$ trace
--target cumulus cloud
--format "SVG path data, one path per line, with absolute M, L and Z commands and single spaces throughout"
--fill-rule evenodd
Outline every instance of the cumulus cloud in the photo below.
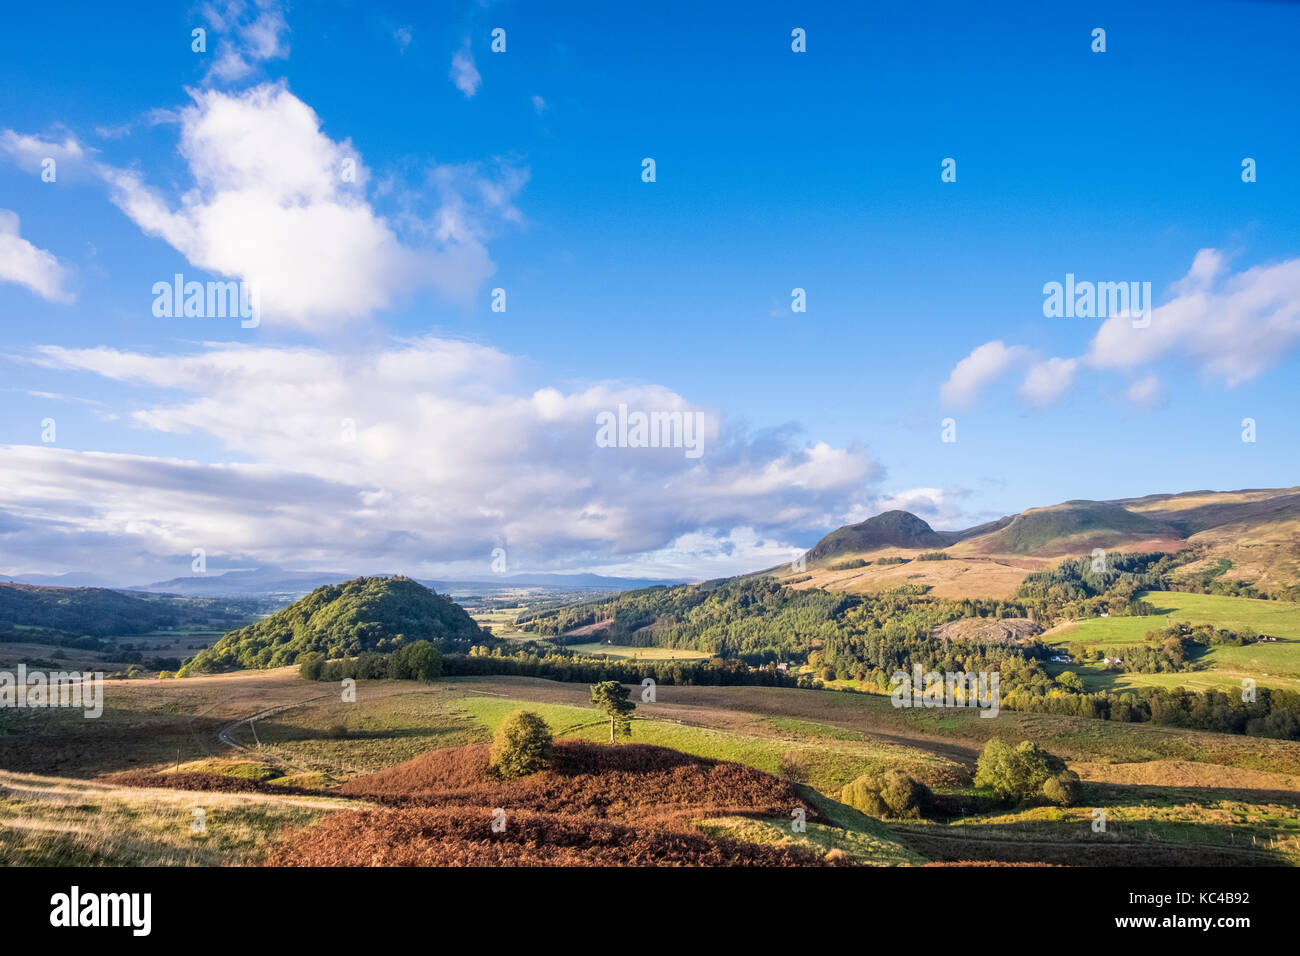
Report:
M 70 279 L 70 271 L 53 255 L 20 237 L 19 216 L 10 210 L 0 209 L 0 282 L 11 282 L 22 285 L 46 300 L 66 304 L 72 303 L 76 298 L 66 287 Z
M 956 365 L 940 393 L 947 404 L 970 404 L 987 385 L 1004 376 L 1024 360 L 1032 363 L 1018 394 L 1032 405 L 1048 405 L 1067 391 L 1081 371 L 1138 371 L 1164 360 L 1178 360 L 1198 369 L 1209 379 L 1231 389 L 1257 377 L 1292 354 L 1300 343 L 1300 258 L 1250 268 L 1229 275 L 1227 257 L 1216 249 L 1201 249 L 1184 277 L 1169 286 L 1170 300 L 1152 310 L 1149 323 L 1136 328 L 1129 315 L 1112 316 L 1101 323 L 1084 356 L 1036 360 L 1028 348 L 995 340 L 980 346 Z M 1151 375 L 1133 382 L 1128 398 L 1146 403 L 1158 400 L 1158 382 Z
M 1001 377 L 1006 371 L 1025 357 L 1027 350 L 1020 346 L 1007 347 L 1003 341 L 991 341 L 977 347 L 967 356 L 958 362 L 941 388 L 941 398 L 946 405 L 963 406 L 972 404 L 986 386 Z
M 1201 250 L 1185 278 L 1175 285 L 1176 296 L 1153 311 L 1149 328 L 1133 328 L 1132 323 L 1114 317 L 1105 321 L 1091 344 L 1085 361 L 1097 369 L 1127 369 L 1146 365 L 1165 358 L 1180 358 L 1199 368 L 1211 379 L 1231 388 L 1255 378 L 1289 354 L 1300 342 L 1300 258 L 1250 268 L 1229 276 L 1225 257 L 1214 250 Z
M 449 298 L 466 302 L 495 269 L 484 244 L 486 229 L 466 214 L 466 209 L 508 219 L 517 215 L 510 201 L 523 181 L 519 174 L 496 182 L 480 175 L 473 185 L 484 200 L 470 207 L 456 190 L 466 179 L 457 169 L 434 168 L 443 202 L 421 245 L 407 244 L 365 198 L 363 189 L 369 172 L 349 141 L 336 142 L 325 135 L 314 111 L 280 84 L 265 84 L 236 95 L 210 90 L 194 93 L 194 103 L 180 112 L 180 150 L 196 182 L 175 205 L 132 170 L 99 167 L 115 203 L 145 232 L 165 239 L 198 268 L 249 282 L 259 296 L 263 318 L 309 328 L 336 325 L 368 315 L 419 285 L 431 284 Z
M 693 460 L 680 448 L 598 448 L 596 416 L 624 404 L 632 411 L 697 412 L 683 396 L 661 386 L 600 383 L 574 390 L 523 385 L 517 359 L 482 345 L 423 337 L 364 354 L 213 344 L 189 354 L 160 356 L 106 348 L 41 347 L 30 359 L 44 367 L 90 373 L 157 392 L 157 402 L 133 409 L 129 419 L 142 430 L 203 437 L 219 449 L 214 455 L 256 465 L 209 465 L 130 456 L 68 460 L 34 450 L 0 464 L 0 490 L 17 520 L 71 522 L 72 527 L 119 535 L 121 548 L 189 554 L 190 547 L 257 552 L 263 560 L 307 566 L 422 569 L 457 564 L 483 572 L 493 547 L 505 546 L 515 569 L 611 566 L 655 560 L 673 568 L 693 535 L 705 535 L 711 560 L 750 570 L 772 553 L 787 554 L 865 501 L 880 470 L 862 449 L 803 442 L 791 428 L 752 432 L 704 412 L 703 455 Z M 246 518 L 225 521 L 243 508 Z
M 466 39 L 462 48 L 454 53 L 449 76 L 456 87 L 468 98 L 472 98 L 476 93 L 481 83 L 481 77 L 476 67 L 468 39 Z
M 392 221 L 371 204 L 365 191 L 371 174 L 350 141 L 327 137 L 315 112 L 281 83 L 269 83 L 236 93 L 213 90 L 193 91 L 193 102 L 169 117 L 180 129 L 179 149 L 195 184 L 172 198 L 148 183 L 139 171 L 106 165 L 73 137 L 61 142 L 0 130 L 0 150 L 22 167 L 38 170 L 41 157 L 54 156 L 78 172 L 86 171 L 108 184 L 111 200 L 146 233 L 164 239 L 200 270 L 248 282 L 259 298 L 262 320 L 321 331 L 360 319 L 389 306 L 416 288 L 430 286 L 452 301 L 468 302 L 496 269 L 485 244 L 501 226 L 523 223 L 513 200 L 527 181 L 527 171 L 499 164 L 490 170 L 478 164 L 433 165 L 419 188 L 402 190 L 403 207 Z

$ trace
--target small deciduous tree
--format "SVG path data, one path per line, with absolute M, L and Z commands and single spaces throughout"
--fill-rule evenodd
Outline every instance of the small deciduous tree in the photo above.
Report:
M 495 733 L 490 752 L 490 763 L 499 775 L 508 778 L 523 776 L 543 769 L 550 760 L 553 750 L 552 734 L 545 720 L 535 713 L 520 710 L 508 715 Z
M 610 744 L 616 743 L 616 736 L 631 737 L 631 713 L 635 708 L 635 704 L 629 699 L 629 689 L 616 681 L 611 680 L 598 683 L 590 687 L 592 704 L 604 710 L 610 716 Z

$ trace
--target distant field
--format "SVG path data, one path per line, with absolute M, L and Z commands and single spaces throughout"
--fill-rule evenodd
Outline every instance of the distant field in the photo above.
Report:
M 518 614 L 527 609 L 523 606 L 515 608 L 500 608 L 489 610 L 478 610 L 471 612 L 471 616 L 479 624 L 490 628 L 496 637 L 509 640 L 523 640 L 537 637 L 516 628 L 515 621 Z
M 1110 672 L 1095 664 L 1052 665 L 1053 673 L 1068 669 L 1078 672 L 1090 689 L 1122 689 L 1141 686 L 1186 687 L 1193 689 L 1240 690 L 1242 678 L 1253 678 L 1261 685 L 1300 691 L 1300 603 L 1175 592 L 1144 592 L 1141 596 L 1160 611 L 1155 616 L 1090 619 L 1050 632 L 1046 639 L 1058 646 L 1081 642 L 1104 653 L 1111 648 L 1121 651 L 1124 645 L 1143 643 L 1147 631 L 1158 631 L 1175 622 L 1206 624 L 1245 633 L 1262 633 L 1280 638 L 1279 642 L 1210 648 L 1200 659 L 1205 669 L 1187 673 L 1129 674 Z
M 704 652 L 682 649 L 651 647 L 633 647 L 610 644 L 597 641 L 581 644 L 564 645 L 566 649 L 576 654 L 591 656 L 603 656 L 618 659 L 657 661 L 708 659 L 710 655 Z

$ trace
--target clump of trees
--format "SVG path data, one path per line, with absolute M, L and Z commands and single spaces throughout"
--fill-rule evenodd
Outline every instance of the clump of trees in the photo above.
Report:
M 858 558 L 854 559 L 847 559 L 833 563 L 829 566 L 829 570 L 835 571 L 856 569 L 869 566 L 872 562 L 866 559 Z
M 1061 806 L 1071 806 L 1077 799 L 1080 785 L 1078 775 L 1067 768 L 1062 759 L 1027 740 L 1013 747 L 997 738 L 989 740 L 979 758 L 974 782 L 976 786 L 992 789 L 1003 800 L 1009 802 L 1025 802 L 1042 798 Z
M 307 680 L 336 682 L 346 678 L 359 679 L 392 679 L 431 682 L 441 678 L 443 671 L 443 656 L 431 642 L 422 640 L 404 644 L 390 654 L 366 652 L 354 657 L 328 661 L 323 653 L 311 651 L 299 654 L 297 660 L 300 677 Z
M 918 818 L 924 815 L 933 803 L 933 794 L 927 786 L 903 771 L 892 769 L 879 774 L 866 774 L 856 779 L 842 789 L 839 801 L 875 817 Z
M 525 776 L 545 768 L 553 756 L 553 738 L 550 728 L 543 718 L 529 711 L 519 710 L 510 714 L 497 729 L 490 750 L 490 764 L 496 774 L 505 778 Z

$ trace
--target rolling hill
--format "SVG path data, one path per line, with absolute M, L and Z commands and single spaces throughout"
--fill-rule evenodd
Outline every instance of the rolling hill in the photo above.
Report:
M 936 596 L 1010 598 L 1028 574 L 1050 568 L 1065 558 L 1090 555 L 1095 548 L 1111 551 L 1186 553 L 1187 563 L 1179 572 L 1188 578 L 1207 574 L 1272 592 L 1300 585 L 1300 487 L 1281 489 L 1252 489 L 1228 492 L 1200 491 L 1104 501 L 1073 500 L 1045 507 L 1037 507 L 965 530 L 935 530 L 919 516 L 896 510 L 832 531 L 807 552 L 807 569 L 780 566 L 767 572 L 795 587 L 855 592 L 875 592 L 910 584 L 927 585 Z M 923 553 L 941 551 L 947 560 L 917 560 Z
M 466 650 L 475 642 L 487 639 L 487 634 L 458 604 L 407 577 L 361 577 L 340 584 L 321 587 L 286 608 L 254 624 L 226 634 L 215 645 L 200 652 L 185 668 L 185 673 L 209 673 L 241 668 L 266 668 L 292 664 L 301 652 L 322 652 L 329 657 L 353 656 L 368 651 L 392 651 L 408 641 L 429 640 L 444 649 Z
M 0 631 L 28 628 L 40 628 L 75 636 L 117 637 L 162 629 L 187 627 L 228 628 L 252 619 L 256 612 L 255 604 L 166 596 L 136 596 L 109 589 L 84 587 L 53 587 L 0 582 Z

